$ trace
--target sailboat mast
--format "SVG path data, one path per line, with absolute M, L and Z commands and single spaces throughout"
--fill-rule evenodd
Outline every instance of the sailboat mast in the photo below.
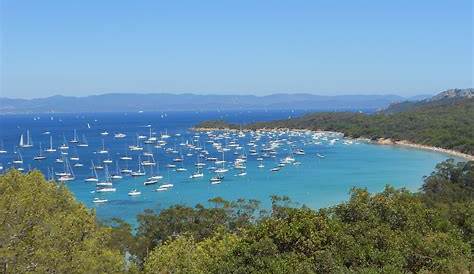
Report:
M 93 161 L 92 159 L 91 161 L 93 173 L 93 175 L 96 177 L 94 178 L 98 178 L 97 172 Z

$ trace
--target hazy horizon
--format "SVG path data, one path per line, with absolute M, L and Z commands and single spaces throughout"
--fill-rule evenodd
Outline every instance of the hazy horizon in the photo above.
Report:
M 32 99 L 40 99 L 58 96 L 71 97 L 83 98 L 84 97 L 94 96 L 113 95 L 119 94 L 142 95 L 188 95 L 211 96 L 253 96 L 262 97 L 276 95 L 301 95 L 324 96 L 332 97 L 341 96 L 398 96 L 406 98 L 410 98 L 420 96 L 435 95 L 439 92 L 431 93 L 423 93 L 411 95 L 392 94 L 388 93 L 381 94 L 371 93 L 352 93 L 330 94 L 326 94 L 306 92 L 296 92 L 292 93 L 284 92 L 277 92 L 265 94 L 249 94 L 227 93 L 221 93 L 223 94 L 216 93 L 194 92 L 129 92 L 105 92 L 103 93 L 91 93 L 86 95 L 62 94 L 55 94 L 44 96 L 22 97 L 8 96 L 4 96 L 0 93 L 0 98 L 17 99 L 31 100 Z
M 450 88 L 467 88 L 473 86 L 472 4 L 469 0 L 451 1 L 361 1 L 328 2 L 324 1 L 240 1 L 236 2 L 206 1 L 163 2 L 159 1 L 124 2 L 120 1 L 29 1 L 1 0 L 0 13 L 1 38 L 0 43 L 0 97 L 17 98 L 41 98 L 60 94 L 66 96 L 83 96 L 110 93 L 173 93 L 257 95 L 261 96 L 276 93 L 306 93 L 318 95 L 385 95 L 390 94 L 408 97 L 424 94 L 434 94 Z

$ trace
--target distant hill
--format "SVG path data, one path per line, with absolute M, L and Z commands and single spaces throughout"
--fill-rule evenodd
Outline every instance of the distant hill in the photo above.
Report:
M 474 98 L 474 88 L 471 88 L 467 89 L 452 89 L 444 91 L 433 97 L 428 99 L 428 101 L 438 101 L 448 99 L 457 99 L 470 98 Z
M 276 94 L 265 96 L 241 95 L 207 95 L 185 94 L 168 94 L 164 93 L 158 94 L 123 94 L 114 93 L 108 94 L 80 97 L 61 96 L 33 99 L 20 99 L 0 98 L 0 114 L 15 113 L 48 113 L 53 112 L 60 113 L 83 112 L 125 112 L 148 111 L 163 111 L 230 110 L 280 110 L 284 109 L 330 111 L 378 110 L 386 107 L 392 103 L 408 100 L 404 97 L 393 95 L 356 95 L 324 96 L 308 94 Z
M 383 112 L 388 113 L 394 113 L 406 111 L 417 108 L 429 106 L 444 105 L 451 105 L 464 100 L 474 98 L 474 89 L 471 88 L 467 89 L 452 89 L 444 91 L 434 96 L 425 98 L 418 101 L 416 100 L 399 102 L 390 104 Z

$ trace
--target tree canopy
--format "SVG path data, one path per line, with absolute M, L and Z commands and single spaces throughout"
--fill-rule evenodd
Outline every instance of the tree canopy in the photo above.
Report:
M 280 208 L 277 217 L 273 215 L 262 219 L 254 225 L 240 232 L 221 231 L 199 242 L 191 235 L 184 233 L 155 248 L 145 262 L 145 273 L 335 273 L 378 273 L 382 272 L 403 273 L 435 272 L 442 273 L 460 273 L 469 269 L 472 260 L 470 244 L 463 240 L 463 235 L 457 226 L 445 219 L 442 213 L 427 206 L 421 198 L 405 190 L 396 190 L 388 186 L 382 193 L 371 194 L 361 189 L 354 189 L 349 201 L 331 208 L 317 211 L 306 208 Z
M 124 260 L 119 251 L 109 248 L 107 244 L 110 238 L 110 228 L 97 226 L 95 215 L 82 204 L 77 202 L 65 186 L 46 181 L 38 170 L 24 175 L 17 171 L 11 171 L 0 177 L 0 272 L 5 273 L 120 273 L 124 271 Z

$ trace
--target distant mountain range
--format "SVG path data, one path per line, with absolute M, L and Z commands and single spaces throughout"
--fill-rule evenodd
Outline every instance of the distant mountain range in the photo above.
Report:
M 395 95 L 354 95 L 324 96 L 308 94 L 276 94 L 265 96 L 241 95 L 207 95 L 185 94 L 168 94 L 164 93 L 156 94 L 126 94 L 112 93 L 82 97 L 60 96 L 32 99 L 22 99 L 0 98 L 0 114 L 35 113 L 67 113 L 90 112 L 125 112 L 148 111 L 204 111 L 227 110 L 307 110 L 330 111 L 367 110 L 376 110 L 384 108 L 395 102 L 418 100 L 429 96 L 424 95 L 411 98 L 407 98 Z
M 469 88 L 467 89 L 450 89 L 442 92 L 434 96 L 426 98 L 422 100 L 417 100 L 405 101 L 391 104 L 382 112 L 389 113 L 393 113 L 402 112 L 422 107 L 430 107 L 448 105 L 452 105 L 464 100 L 474 98 L 474 88 Z

